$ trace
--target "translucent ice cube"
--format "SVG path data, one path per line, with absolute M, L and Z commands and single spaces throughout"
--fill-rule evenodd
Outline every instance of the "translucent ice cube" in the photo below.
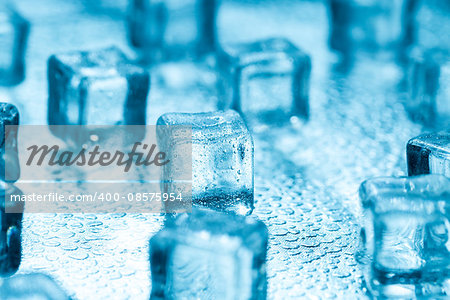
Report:
M 411 61 L 409 71 L 409 98 L 406 104 L 407 109 L 411 115 L 412 119 L 420 121 L 428 125 L 440 128 L 446 128 L 450 127 L 450 54 L 448 50 L 438 49 L 432 49 L 427 51 L 415 50 L 411 56 Z
M 9 85 L 16 84 L 22 81 L 25 75 L 25 65 L 24 61 L 26 45 L 30 26 L 27 20 L 26 20 L 5 1 L 0 2 L 0 84 L 5 85 Z
M 358 49 L 365 49 L 371 51 L 390 48 L 393 49 L 411 44 L 414 36 L 414 14 L 416 10 L 417 0 L 329 0 L 330 29 L 329 44 L 332 49 L 346 52 Z
M 128 23 L 129 38 L 132 45 L 139 48 L 145 49 L 145 53 L 152 61 L 167 60 L 173 60 L 183 58 L 197 58 L 203 54 L 210 52 L 215 49 L 216 39 L 216 15 L 217 5 L 216 0 L 167 0 L 163 1 L 153 0 L 133 0 L 131 2 Z
M 233 110 L 191 114 L 183 113 L 171 113 L 162 115 L 157 122 L 158 125 L 183 125 L 192 126 L 192 201 L 194 205 L 199 205 L 220 210 L 231 211 L 241 214 L 249 214 L 253 209 L 254 190 L 253 185 L 253 140 L 242 118 Z M 175 131 L 167 131 L 164 126 L 158 126 L 158 142 L 162 150 L 166 152 L 169 156 L 176 155 L 186 142 L 185 139 L 179 137 Z M 172 172 L 184 172 L 179 170 L 164 168 L 163 180 L 169 180 L 178 176 Z M 166 185 L 163 189 L 171 193 L 171 185 Z
M 46 275 L 37 273 L 31 273 L 33 274 L 18 275 L 4 280 L 0 285 L 0 299 L 5 300 L 29 300 L 33 299 L 46 300 L 68 300 L 70 299 L 66 294 L 53 279 Z
M 273 38 L 252 43 L 224 46 L 218 57 L 220 77 L 218 81 L 219 97 L 219 109 L 233 108 L 242 113 L 248 121 L 254 119 L 274 123 L 287 120 L 294 114 L 307 119 L 309 111 L 308 99 L 311 64 L 310 58 L 289 41 L 281 38 Z
M 225 214 L 219 212 L 195 209 L 191 214 L 184 214 L 173 220 L 168 221 L 167 226 L 150 240 L 150 258 L 152 278 L 152 286 L 151 299 L 266 299 L 266 273 L 265 264 L 268 235 L 266 227 L 263 223 L 249 217 Z
M 424 283 L 444 287 L 449 281 L 448 269 L 450 268 L 450 180 L 442 175 L 424 175 L 415 177 L 392 178 L 391 177 L 370 179 L 361 184 L 360 196 L 364 210 L 364 226 L 362 230 L 363 244 L 359 254 L 360 260 L 365 266 L 365 279 L 374 296 L 388 297 L 399 296 L 406 298 L 412 297 L 421 290 Z M 431 296 L 443 296 L 441 295 L 427 295 Z
M 149 86 L 149 73 L 144 69 L 128 61 L 123 53 L 114 47 L 93 51 L 83 51 L 54 55 L 49 58 L 48 65 L 49 96 L 48 119 L 49 125 L 114 125 L 118 124 L 127 125 L 144 125 L 146 120 L 146 103 Z
M 13 181 L 17 181 L 20 175 L 20 170 L 17 149 L 17 127 L 10 127 L 7 125 L 19 125 L 19 113 L 17 109 L 14 105 L 6 103 L 0 103 L 0 151 L 0 177 L 2 180 Z M 5 149 L 8 148 L 7 155 Z
M 15 272 L 19 267 L 21 259 L 21 238 L 22 218 L 24 207 L 24 203 L 20 201 L 10 201 L 9 195 L 21 195 L 22 193 L 19 189 L 12 185 L 7 184 L 0 180 L 0 223 L 1 227 L 0 236 L 0 275 L 9 275 Z
M 425 174 L 442 174 L 450 178 L 450 131 L 444 131 L 442 132 L 427 134 L 416 137 L 410 140 L 407 145 L 408 174 L 411 176 Z
M 434 0 L 428 0 L 426 1 L 417 1 L 419 4 L 417 14 L 415 19 L 417 30 L 417 38 L 416 44 L 426 48 L 432 48 L 436 47 L 445 48 L 450 44 L 450 35 L 447 33 L 450 32 L 450 19 L 449 15 L 450 11 L 450 1 Z

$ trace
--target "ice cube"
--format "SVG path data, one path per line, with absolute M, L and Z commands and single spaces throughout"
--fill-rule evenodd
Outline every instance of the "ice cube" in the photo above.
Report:
M 425 174 L 442 174 L 450 178 L 450 131 L 443 131 L 435 133 L 421 135 L 410 140 L 407 145 L 408 174 L 411 176 Z
M 1 227 L 0 236 L 0 276 L 6 275 L 7 276 L 15 272 L 19 267 L 21 259 L 21 237 L 22 219 L 24 207 L 24 202 L 20 201 L 11 201 L 10 195 L 22 195 L 22 192 L 16 187 L 0 180 L 0 223 Z
M 179 136 L 177 131 L 169 131 L 165 127 L 174 128 L 173 126 L 191 126 L 192 134 L 190 142 L 192 147 L 192 171 L 192 204 L 203 206 L 219 210 L 230 211 L 240 214 L 250 214 L 253 209 L 254 190 L 253 179 L 253 140 L 244 122 L 237 112 L 230 110 L 205 113 L 170 113 L 162 115 L 156 125 L 167 125 L 157 127 L 157 135 L 160 148 L 169 155 L 169 160 L 181 153 L 186 142 L 185 138 Z M 185 168 L 172 168 L 169 163 L 163 170 L 163 181 L 170 181 L 181 176 Z M 162 188 L 166 193 L 175 192 L 173 185 L 167 184 Z
M 0 161 L 0 176 L 1 180 L 7 180 L 9 182 L 18 180 L 20 175 L 20 169 L 17 148 L 17 127 L 11 127 L 7 125 L 19 125 L 19 113 L 17 109 L 14 105 L 6 103 L 0 103 L 0 138 L 1 142 L 0 144 L 1 148 L 0 152 L 1 156 Z M 8 151 L 5 151 L 7 147 Z
M 435 285 L 445 286 L 450 280 L 448 273 L 450 265 L 450 215 L 449 211 L 450 197 L 450 180 L 443 175 L 423 175 L 414 177 L 385 177 L 367 180 L 360 186 L 360 196 L 364 212 L 363 220 L 365 225 L 362 231 L 363 242 L 359 257 L 365 268 L 365 277 L 367 285 L 375 297 L 392 297 L 396 296 L 410 299 L 421 290 L 423 285 L 429 283 Z M 430 297 L 442 296 L 444 295 L 426 295 Z
M 405 105 L 413 120 L 421 121 L 426 125 L 441 128 L 446 128 L 450 127 L 450 56 L 448 50 L 440 49 L 433 49 L 426 51 L 416 49 L 411 56 L 411 61 L 409 71 L 409 97 Z
M 70 299 L 66 294 L 53 279 L 46 275 L 38 273 L 32 273 L 30 274 L 16 275 L 3 281 L 0 286 L 0 299 L 5 300 L 28 300 L 32 299 L 49 300 L 68 300 Z
M 450 20 L 449 16 L 450 10 L 450 1 L 434 0 L 428 0 L 426 1 L 419 1 L 418 10 L 415 19 L 417 30 L 417 38 L 416 44 L 426 48 L 434 48 L 436 47 L 447 48 L 450 43 L 450 35 L 447 33 L 450 32 Z
M 256 120 L 273 123 L 282 122 L 294 115 L 307 118 L 309 113 L 308 97 L 309 91 L 309 80 L 311 68 L 311 61 L 309 57 L 289 41 L 281 38 L 272 38 L 265 40 L 249 43 L 224 46 L 218 55 L 219 75 L 218 85 L 219 95 L 219 109 L 232 108 L 242 113 L 248 121 Z
M 329 0 L 329 6 L 330 31 L 329 40 L 329 44 L 332 49 L 344 52 L 349 52 L 361 49 L 372 51 L 383 49 L 395 49 L 409 45 L 413 42 L 414 34 L 414 17 L 417 7 L 417 0 Z
M 146 104 L 150 78 L 148 71 L 130 62 L 120 50 L 114 47 L 92 51 L 83 51 L 54 55 L 49 58 L 48 65 L 49 98 L 48 115 L 48 121 L 50 125 L 144 125 L 146 121 Z
M 19 83 L 24 79 L 25 73 L 25 56 L 26 44 L 30 27 L 29 22 L 22 17 L 10 4 L 3 0 L 0 4 L 0 69 L 0 85 L 11 85 Z
M 151 299 L 266 299 L 266 268 L 265 264 L 268 235 L 266 227 L 262 222 L 249 217 L 245 217 L 207 210 L 194 209 L 191 214 L 183 214 L 174 220 L 169 219 L 165 227 L 150 240 L 150 258 L 152 282 Z
M 216 39 L 216 22 L 217 0 L 167 0 L 163 1 L 155 0 L 131 0 L 131 7 L 128 19 L 128 31 L 131 44 L 136 47 L 143 49 L 145 53 L 152 61 L 171 60 L 177 60 L 183 58 L 194 59 L 198 58 L 215 49 Z

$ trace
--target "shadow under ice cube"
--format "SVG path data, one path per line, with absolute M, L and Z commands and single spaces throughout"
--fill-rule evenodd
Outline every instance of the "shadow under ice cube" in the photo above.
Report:
M 11 85 L 19 83 L 24 79 L 25 73 L 25 53 L 30 24 L 8 4 L 3 1 L 0 4 L 0 79 L 0 85 Z
M 170 220 L 164 228 L 150 240 L 150 259 L 152 279 L 152 286 L 151 299 L 266 299 L 266 255 L 268 239 L 267 227 L 261 222 L 249 217 L 245 217 L 200 209 L 196 209 L 190 214 L 183 214 L 174 220 Z
M 31 274 L 17 275 L 7 279 L 0 285 L 0 299 L 5 300 L 28 300 L 32 299 L 53 300 L 68 300 L 70 299 L 66 294 L 53 279 L 46 275 L 38 273 L 33 273 Z
M 450 296 L 449 284 L 450 254 L 450 180 L 442 175 L 423 175 L 421 176 L 396 178 L 392 177 L 378 178 L 367 180 L 360 186 L 360 197 L 364 211 L 364 227 L 361 232 L 362 244 L 358 257 L 364 268 L 366 284 L 374 297 L 398 297 L 404 299 L 415 298 L 419 296 L 432 297 L 441 297 Z
M 441 132 L 421 135 L 410 140 L 407 145 L 407 150 L 408 172 L 409 176 L 425 174 L 441 174 L 450 177 L 450 131 L 443 131 Z
M 450 127 L 450 54 L 448 50 L 438 49 L 432 49 L 424 52 L 418 50 L 412 56 L 412 60 L 409 70 L 409 98 L 406 104 L 406 107 L 413 120 L 421 121 L 426 125 L 444 129 Z
M 175 60 L 185 58 L 195 59 L 200 57 L 204 54 L 211 52 L 215 49 L 216 39 L 216 22 L 217 0 L 167 0 L 163 1 L 155 0 L 132 0 L 130 6 L 130 10 L 128 18 L 128 33 L 131 44 L 136 47 L 143 49 L 144 55 L 152 61 L 169 60 Z
M 307 119 L 309 114 L 309 80 L 311 68 L 311 61 L 309 57 L 289 41 L 281 38 L 274 38 L 251 43 L 225 46 L 218 57 L 219 71 L 218 89 L 219 93 L 219 109 L 233 108 L 243 114 L 247 121 L 257 120 L 262 122 L 275 123 L 289 121 L 290 117 L 295 115 Z
M 237 112 L 230 110 L 206 113 L 170 113 L 162 115 L 156 125 L 164 125 L 157 128 L 158 143 L 160 147 L 168 156 L 168 160 L 175 160 L 171 157 L 183 155 L 190 159 L 187 163 L 192 163 L 192 168 L 176 168 L 169 163 L 164 166 L 162 180 L 166 182 L 163 187 L 164 193 L 176 192 L 176 184 L 173 179 L 180 179 L 181 173 L 192 170 L 191 178 L 192 182 L 192 204 L 245 215 L 251 213 L 253 209 L 254 192 L 253 171 L 253 140 L 244 122 Z M 190 126 L 192 133 L 188 142 L 175 130 L 169 130 L 178 126 Z M 181 151 L 187 142 L 191 143 L 193 151 L 187 154 Z M 190 156 L 192 152 L 192 162 Z
M 144 125 L 146 121 L 146 109 L 147 95 L 149 90 L 150 78 L 148 71 L 131 63 L 119 49 L 112 47 L 94 51 L 84 51 L 61 54 L 51 56 L 48 61 L 49 102 L 48 109 L 48 121 L 50 125 Z

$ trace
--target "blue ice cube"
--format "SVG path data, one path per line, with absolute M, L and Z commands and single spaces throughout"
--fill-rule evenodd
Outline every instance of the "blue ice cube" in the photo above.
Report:
M 27 40 L 30 26 L 28 21 L 26 20 L 5 1 L 0 2 L 0 69 L 0 85 L 11 85 L 19 83 L 24 79 L 25 73 L 25 53 Z
M 361 233 L 363 245 L 358 254 L 358 258 L 365 268 L 365 280 L 372 294 L 376 297 L 396 297 L 404 299 L 411 299 L 418 295 L 431 297 L 444 296 L 450 296 L 448 288 L 450 263 L 450 179 L 440 175 L 423 175 L 415 177 L 403 177 L 399 178 L 389 177 L 371 179 L 363 182 L 360 188 L 360 196 L 364 212 L 364 227 Z M 426 290 L 430 295 L 422 295 Z
M 411 176 L 425 174 L 442 174 L 450 178 L 450 131 L 443 131 L 435 133 L 421 135 L 410 140 L 407 145 L 408 174 Z
M 22 195 L 22 192 L 16 187 L 0 180 L 0 223 L 1 227 L 0 236 L 0 276 L 8 276 L 15 272 L 19 267 L 21 259 L 21 239 L 22 219 L 24 207 L 24 202 L 20 201 L 11 201 L 15 199 L 9 197 L 12 195 Z
M 33 273 L 31 274 L 17 275 L 4 280 L 0 285 L 0 300 L 29 300 L 33 299 L 46 300 L 68 300 L 70 299 L 60 287 L 53 279 L 46 275 L 38 273 Z
M 448 34 L 450 31 L 450 1 L 434 0 L 428 0 L 426 1 L 419 1 L 418 9 L 416 17 L 417 35 L 417 40 L 416 44 L 426 48 L 432 48 L 436 47 L 447 48 L 450 44 L 450 35 Z
M 218 57 L 219 71 L 218 89 L 219 93 L 219 109 L 232 108 L 242 113 L 248 121 L 256 120 L 273 123 L 282 122 L 294 115 L 307 118 L 309 113 L 309 80 L 311 68 L 311 61 L 309 57 L 289 41 L 280 37 L 250 43 L 224 46 Z
M 184 125 L 191 126 L 192 130 L 191 142 L 192 148 L 192 204 L 203 206 L 215 209 L 234 212 L 240 214 L 250 214 L 253 209 L 254 192 L 253 167 L 253 140 L 244 122 L 237 112 L 230 110 L 206 113 L 170 113 L 162 115 L 156 125 L 167 125 L 177 126 Z M 168 154 L 170 160 L 172 154 L 176 157 L 187 141 L 175 131 L 169 131 L 164 128 L 167 126 L 158 126 L 157 130 L 159 146 Z M 178 170 L 169 166 L 163 169 L 163 180 L 169 181 L 173 178 L 177 178 L 177 174 L 184 172 L 184 169 Z M 174 192 L 172 184 L 166 184 L 163 188 L 167 193 Z
M 414 17 L 417 6 L 417 0 L 329 0 L 329 10 L 330 28 L 329 43 L 331 48 L 339 51 L 346 52 L 362 49 L 370 51 L 374 51 L 382 49 L 396 49 L 411 44 L 414 39 Z
M 198 58 L 214 50 L 216 43 L 216 22 L 217 0 L 132 0 L 128 20 L 128 31 L 131 44 L 136 47 L 144 50 L 144 54 L 153 61 L 170 60 L 175 60 L 183 58 L 194 59 Z
M 1 180 L 5 180 L 6 177 L 8 181 L 15 181 L 19 179 L 20 173 L 20 169 L 17 151 L 17 127 L 10 127 L 7 125 L 19 125 L 19 113 L 17 109 L 14 105 L 6 103 L 0 103 L 0 143 L 1 147 L 0 152 L 0 176 Z M 8 148 L 7 154 L 4 150 Z
M 421 121 L 427 125 L 439 128 L 450 128 L 450 54 L 448 50 L 440 49 L 432 49 L 427 51 L 417 50 L 411 56 L 411 61 L 409 71 L 409 97 L 406 103 L 407 109 L 413 120 Z
M 93 51 L 83 51 L 54 55 L 49 58 L 48 65 L 49 98 L 48 115 L 48 121 L 50 125 L 142 125 L 146 123 L 146 104 L 150 78 L 148 71 L 130 62 L 120 50 L 114 47 Z
M 168 221 L 167 226 L 150 240 L 150 257 L 152 284 L 151 299 L 266 299 L 266 252 L 268 240 L 268 234 L 266 226 L 261 222 L 249 217 L 245 217 L 204 210 L 194 210 L 192 214 L 182 214 L 173 221 Z

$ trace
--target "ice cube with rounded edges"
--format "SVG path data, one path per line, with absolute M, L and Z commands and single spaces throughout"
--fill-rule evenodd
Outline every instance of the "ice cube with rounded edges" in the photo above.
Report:
M 392 297 L 396 296 L 410 299 L 423 292 L 423 286 L 435 287 L 429 290 L 439 293 L 435 294 L 423 295 L 430 297 L 448 297 L 450 290 L 445 290 L 450 280 L 448 272 L 450 265 L 450 179 L 440 175 L 424 175 L 413 177 L 385 177 L 370 179 L 362 183 L 359 193 L 364 212 L 363 217 L 363 227 L 361 232 L 362 242 L 360 250 L 357 255 L 358 261 L 363 264 L 365 278 L 367 285 L 375 297 Z
M 450 127 L 450 54 L 448 50 L 435 48 L 427 51 L 417 49 L 413 50 L 411 55 L 408 76 L 408 83 L 409 97 L 406 103 L 406 107 L 413 120 L 422 121 L 425 125 L 445 129 Z
M 14 276 L 3 281 L 0 285 L 0 300 L 28 300 L 32 299 L 49 300 L 67 300 L 71 299 L 67 295 L 53 279 L 46 275 L 38 273 L 33 273 L 29 274 L 23 274 Z
M 183 155 L 190 159 L 189 154 L 182 153 L 186 143 L 191 143 L 192 148 L 192 160 L 187 162 L 192 164 L 192 168 L 176 168 L 169 163 L 164 166 L 162 180 L 166 182 L 163 187 L 164 192 L 175 192 L 175 184 L 170 183 L 181 177 L 187 179 L 192 179 L 192 204 L 242 214 L 250 214 L 253 209 L 254 192 L 253 165 L 253 140 L 244 122 L 237 112 L 229 110 L 204 113 L 168 113 L 161 116 L 157 123 L 157 133 L 158 143 L 162 151 L 166 152 L 170 160 L 171 155 Z M 187 140 L 185 136 L 179 134 L 179 130 L 171 130 L 179 126 L 189 126 L 192 131 Z M 192 171 L 189 178 L 185 175 L 186 170 Z
M 1 227 L 0 236 L 0 276 L 8 276 L 16 272 L 21 262 L 21 239 L 22 219 L 24 208 L 24 202 L 20 201 L 14 201 L 14 198 L 10 198 L 11 195 L 21 196 L 22 192 L 16 187 L 0 180 L 0 223 Z
M 26 45 L 28 37 L 30 25 L 28 21 L 24 18 L 6 1 L 2 1 L 0 4 L 0 67 L 0 85 L 11 85 L 20 83 L 25 78 L 25 55 Z
M 329 44 L 331 48 L 346 53 L 360 50 L 376 51 L 381 49 L 390 50 L 410 45 L 414 40 L 414 18 L 417 7 L 418 0 L 328 0 L 328 5 L 330 29 Z
M 425 174 L 441 174 L 450 177 L 450 131 L 439 132 L 421 135 L 408 141 L 407 150 L 408 174 L 411 176 Z
M 50 125 L 144 125 L 146 121 L 146 111 L 147 95 L 149 90 L 150 78 L 148 71 L 130 62 L 118 48 L 111 47 L 93 51 L 81 51 L 52 55 L 48 61 L 48 78 L 49 90 L 48 121 Z
M 201 209 L 194 209 L 191 214 L 181 214 L 177 218 L 168 220 L 165 227 L 150 240 L 150 257 L 152 284 L 151 299 L 266 299 L 266 255 L 268 239 L 267 227 L 262 222 L 250 217 L 239 216 Z
M 219 109 L 225 109 L 232 108 L 240 112 L 248 121 L 255 120 L 272 123 L 284 122 L 294 115 L 307 119 L 309 114 L 309 80 L 311 68 L 311 58 L 289 41 L 282 38 L 272 38 L 255 42 L 230 45 L 225 45 L 218 55 L 218 62 L 219 78 L 218 82 L 219 100 Z
M 165 60 L 176 60 L 184 58 L 192 59 L 196 59 L 214 50 L 216 43 L 216 17 L 218 0 L 131 0 L 130 9 L 128 19 L 128 34 L 130 42 L 133 46 L 144 50 L 144 56 L 154 62 Z

